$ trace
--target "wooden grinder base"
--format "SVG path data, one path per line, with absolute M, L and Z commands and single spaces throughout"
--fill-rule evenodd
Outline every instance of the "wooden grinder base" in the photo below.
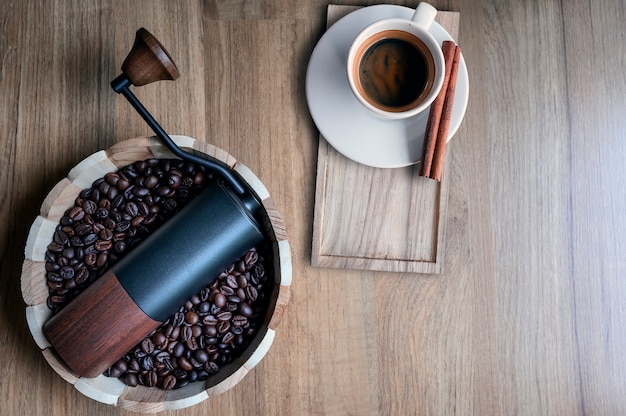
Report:
M 141 310 L 122 286 L 113 272 L 109 270 L 85 290 L 80 297 L 80 302 L 71 302 L 43 326 L 44 336 L 55 346 L 56 351 L 63 360 L 75 373 L 88 377 L 96 377 L 113 364 L 110 357 L 121 357 L 133 348 L 139 340 L 144 338 L 157 328 L 161 323 L 152 319 Z M 106 326 L 91 324 L 94 322 L 108 322 Z M 88 346 L 75 340 L 89 340 Z M 120 336 L 120 334 L 134 334 L 131 336 Z

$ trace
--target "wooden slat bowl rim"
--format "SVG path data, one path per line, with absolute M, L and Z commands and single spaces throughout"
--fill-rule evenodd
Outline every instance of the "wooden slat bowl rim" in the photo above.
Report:
M 262 225 L 267 236 L 273 243 L 275 285 L 270 306 L 262 326 L 250 345 L 238 359 L 221 369 L 216 378 L 211 378 L 205 382 L 192 383 L 181 389 L 169 391 L 153 388 L 127 386 L 118 379 L 101 376 L 94 378 L 77 377 L 60 359 L 43 334 L 42 326 L 52 314 L 46 306 L 47 290 L 45 272 L 45 253 L 47 245 L 51 242 L 54 229 L 67 209 L 73 206 L 75 198 L 82 189 L 90 187 L 92 182 L 110 172 L 115 171 L 138 160 L 153 158 L 176 158 L 156 137 L 140 137 L 120 142 L 107 149 L 92 154 L 76 165 L 49 193 L 42 204 L 39 215 L 32 224 L 25 247 L 25 259 L 22 266 L 21 285 L 22 295 L 26 305 L 26 319 L 33 338 L 41 350 L 44 357 L 54 371 L 83 394 L 97 401 L 136 412 L 151 413 L 164 410 L 185 408 L 201 402 L 214 395 L 225 392 L 241 381 L 245 376 L 267 353 L 274 339 L 276 331 L 290 298 L 290 289 L 292 278 L 291 253 L 283 221 L 264 184 L 248 167 L 240 163 L 226 151 L 210 144 L 185 136 L 171 136 L 177 145 L 184 149 L 215 158 L 235 170 L 260 198 L 266 215 L 266 222 Z

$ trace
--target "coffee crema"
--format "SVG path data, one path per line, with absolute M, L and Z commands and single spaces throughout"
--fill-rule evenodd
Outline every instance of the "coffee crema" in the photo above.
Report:
M 362 97 L 375 107 L 385 111 L 394 112 L 401 112 L 409 110 L 419 105 L 429 94 L 434 82 L 434 61 L 427 46 L 418 38 L 410 33 L 399 30 L 387 30 L 373 35 L 363 43 L 357 52 L 353 73 L 357 88 Z

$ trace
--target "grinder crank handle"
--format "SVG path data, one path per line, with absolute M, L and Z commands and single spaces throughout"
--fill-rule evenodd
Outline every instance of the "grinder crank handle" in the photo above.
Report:
M 260 203 L 239 181 L 230 169 L 219 163 L 196 155 L 180 148 L 158 123 L 130 90 L 130 85 L 140 86 L 162 80 L 175 80 L 181 75 L 169 54 L 158 40 L 144 28 L 137 30 L 134 45 L 121 66 L 122 73 L 110 83 L 114 91 L 123 95 L 141 116 L 173 154 L 180 158 L 206 167 L 215 171 L 221 175 L 241 199 L 243 204 L 253 213 L 260 207 Z

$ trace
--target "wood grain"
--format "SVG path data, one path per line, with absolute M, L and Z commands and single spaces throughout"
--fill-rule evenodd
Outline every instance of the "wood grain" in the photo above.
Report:
M 163 42 L 182 72 L 178 81 L 154 83 L 133 91 L 169 133 L 187 135 L 227 150 L 261 178 L 282 216 L 290 239 L 293 271 L 291 299 L 267 356 L 232 389 L 185 410 L 163 410 L 163 415 L 346 415 L 626 415 L 626 301 L 626 195 L 624 188 L 626 143 L 624 7 L 623 1 L 475 0 L 432 0 L 437 9 L 460 12 L 459 37 L 469 72 L 470 95 L 466 117 L 446 152 L 450 183 L 446 221 L 444 273 L 435 277 L 412 274 L 315 268 L 310 265 L 318 139 L 306 105 L 304 82 L 309 55 L 326 28 L 327 0 L 136 1 L 132 2 L 54 0 L 46 2 L 0 0 L 0 368 L 0 415 L 136 415 L 135 411 L 97 403 L 76 390 L 52 369 L 29 334 L 19 287 L 27 235 L 48 192 L 84 157 L 129 138 L 150 135 L 150 130 L 110 88 L 138 28 L 144 26 Z M 369 0 L 340 2 L 357 6 L 377 3 Z M 391 1 L 414 8 L 418 1 Z

